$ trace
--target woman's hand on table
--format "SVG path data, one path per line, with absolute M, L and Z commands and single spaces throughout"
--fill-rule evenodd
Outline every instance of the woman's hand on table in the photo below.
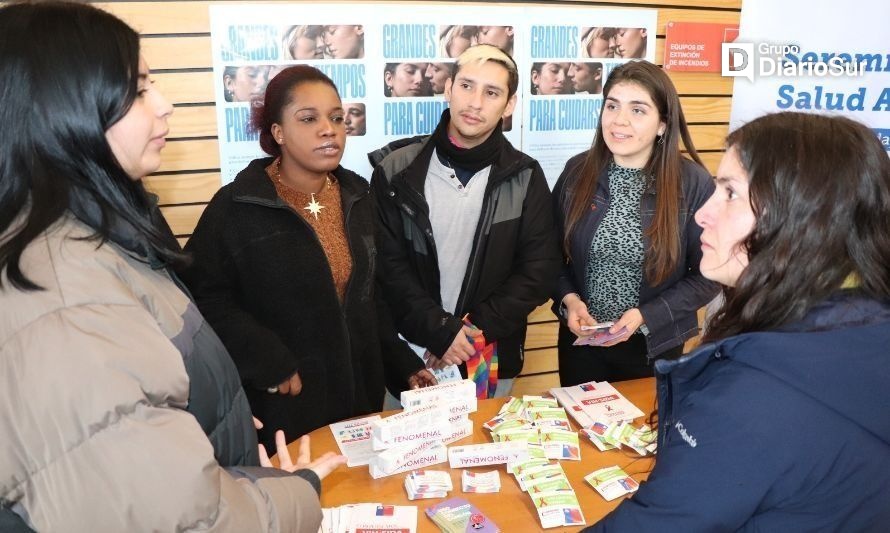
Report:
M 311 461 L 310 438 L 307 434 L 300 438 L 298 455 L 295 462 L 291 457 L 283 430 L 278 430 L 275 434 L 276 450 L 279 461 L 279 468 L 291 473 L 300 469 L 311 469 L 321 480 L 347 461 L 346 457 L 332 452 L 328 452 Z M 264 467 L 274 467 L 263 445 L 259 445 L 260 464 Z

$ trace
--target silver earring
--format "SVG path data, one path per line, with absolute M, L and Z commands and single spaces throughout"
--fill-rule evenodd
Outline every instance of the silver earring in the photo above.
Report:
M 659 136 L 658 144 L 661 145 L 663 145 L 665 141 L 665 135 L 663 134 Z

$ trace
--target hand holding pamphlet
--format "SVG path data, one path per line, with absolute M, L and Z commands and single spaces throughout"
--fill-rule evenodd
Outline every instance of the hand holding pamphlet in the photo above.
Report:
M 608 328 L 603 328 L 595 329 L 593 334 L 588 336 L 580 336 L 574 341 L 573 345 L 578 346 L 601 346 L 622 337 L 627 334 L 627 327 L 623 327 L 614 333 L 610 333 Z M 581 329 L 592 328 L 589 326 L 585 326 Z

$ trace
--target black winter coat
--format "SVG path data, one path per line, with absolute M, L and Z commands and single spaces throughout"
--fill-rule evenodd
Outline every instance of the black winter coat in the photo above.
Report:
M 224 342 L 237 366 L 254 414 L 264 423 L 259 441 L 269 446 L 274 443 L 274 430 L 283 429 L 289 440 L 335 421 L 381 410 L 384 391 L 384 357 L 405 377 L 423 368 L 422 362 L 394 333 L 385 305 L 379 305 L 375 288 L 376 247 L 374 240 L 374 208 L 365 179 L 341 167 L 333 171 L 341 186 L 341 199 L 353 268 L 341 308 L 327 259 L 313 228 L 280 197 L 264 169 L 273 161 L 270 157 L 252 161 L 231 183 L 221 188 L 208 205 L 185 249 L 193 254 L 193 263 L 182 275 L 206 318 Z M 298 396 L 271 394 L 266 390 L 284 381 L 298 371 L 304 387 Z

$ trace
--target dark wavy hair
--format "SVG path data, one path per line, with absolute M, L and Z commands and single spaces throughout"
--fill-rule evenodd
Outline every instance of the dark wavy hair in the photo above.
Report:
M 268 82 L 262 102 L 253 102 L 250 122 L 251 128 L 260 133 L 260 145 L 264 152 L 276 157 L 281 155 L 281 148 L 272 135 L 271 129 L 273 124 L 282 122 L 282 113 L 284 108 L 293 101 L 293 89 L 305 83 L 318 82 L 328 85 L 337 93 L 337 87 L 329 77 L 316 68 L 308 65 L 297 65 L 283 69 Z
M 843 117 L 791 112 L 784 112 L 757 118 L 731 133 L 727 139 L 727 147 L 736 151 L 749 180 L 749 199 L 755 218 L 754 228 L 742 244 L 750 260 L 733 287 L 724 290 L 725 302 L 709 324 L 703 340 L 710 341 L 745 332 L 773 329 L 802 318 L 811 308 L 839 289 L 850 276 L 864 296 L 885 301 L 890 300 L 890 159 L 874 133 L 862 124 Z
M 97 220 L 86 221 L 95 232 L 91 237 L 102 243 L 112 238 L 112 227 L 129 226 L 135 231 L 135 238 L 154 251 L 161 260 L 178 265 L 184 258 L 173 238 L 158 226 L 157 209 L 139 180 L 132 179 L 116 159 L 106 139 L 106 131 L 127 114 L 137 94 L 139 45 L 138 34 L 115 16 L 85 4 L 54 2 L 16 2 L 0 7 L 0 79 L 7 80 L 0 92 L 0 199 L 0 234 L 6 234 L 0 248 L 0 271 L 5 270 L 10 283 L 21 290 L 40 290 L 20 269 L 19 261 L 26 246 L 76 205 L 89 205 Z
M 603 97 L 607 99 L 613 87 L 619 83 L 631 83 L 640 86 L 649 94 L 658 110 L 660 120 L 666 124 L 664 135 L 655 143 L 648 162 L 643 171 L 654 178 L 657 192 L 653 224 L 645 231 L 651 242 L 645 253 L 645 275 L 650 284 L 654 286 L 666 280 L 676 268 L 680 258 L 679 212 L 682 199 L 680 139 L 691 160 L 704 167 L 693 144 L 675 87 L 669 77 L 657 66 L 647 61 L 632 61 L 612 69 L 603 90 Z M 595 137 L 577 177 L 566 189 L 567 202 L 563 240 L 563 250 L 566 257 L 571 259 L 570 244 L 573 231 L 590 206 L 600 175 L 614 157 L 605 142 L 601 124 L 602 108 Z

